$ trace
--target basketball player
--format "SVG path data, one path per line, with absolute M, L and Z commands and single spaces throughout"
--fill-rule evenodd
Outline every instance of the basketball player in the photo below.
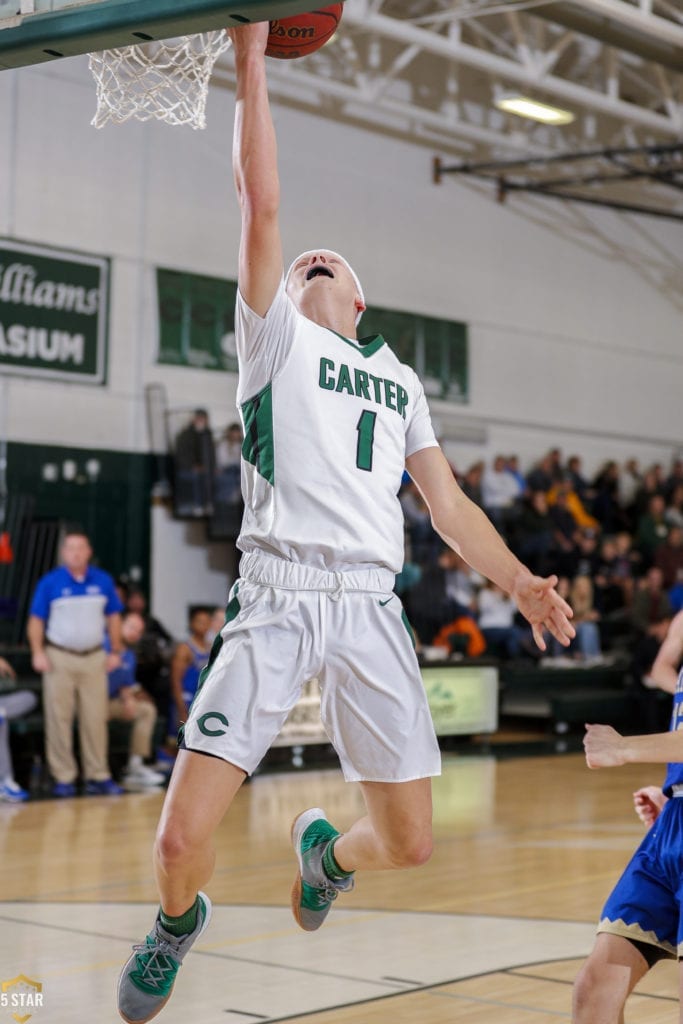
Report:
M 574 1023 L 579 1024 L 621 1024 L 627 997 L 652 966 L 662 958 L 683 959 L 683 927 L 681 879 L 683 875 L 683 718 L 683 670 L 679 671 L 683 656 L 683 611 L 674 617 L 650 673 L 651 679 L 657 686 L 675 694 L 669 733 L 624 737 L 609 726 L 589 725 L 584 741 L 588 766 L 592 768 L 613 767 L 636 762 L 652 763 L 669 762 L 663 789 L 647 786 L 633 794 L 636 812 L 649 830 L 608 899 L 603 911 L 594 948 L 577 977 L 574 987 Z
M 513 596 L 543 650 L 544 628 L 566 646 L 573 635 L 569 608 L 554 590 L 555 578 L 536 578 L 510 553 L 483 513 L 462 494 L 434 436 L 423 391 L 414 371 L 401 364 L 381 337 L 358 339 L 355 326 L 365 306 L 361 282 L 344 258 L 324 248 L 302 254 L 283 277 L 275 135 L 268 102 L 264 55 L 268 26 L 264 23 L 232 29 L 237 81 L 233 168 L 242 215 L 236 331 L 240 371 L 238 397 L 245 434 L 242 477 L 245 511 L 239 545 L 243 554 L 226 615 L 188 719 L 157 833 L 154 857 L 162 908 L 144 945 L 136 947 L 119 980 L 119 1009 L 124 1019 L 134 1023 L 150 1020 L 167 1001 L 181 960 L 209 922 L 210 901 L 199 889 L 210 879 L 214 862 L 212 836 L 247 774 L 253 772 L 281 728 L 305 681 L 317 675 L 322 689 L 321 715 L 347 780 L 361 782 L 368 813 L 341 836 L 317 807 L 299 815 L 292 830 L 299 867 L 292 895 L 294 917 L 306 931 L 320 928 L 336 895 L 352 889 L 355 870 L 399 868 L 422 864 L 431 855 L 431 777 L 440 773 L 440 757 L 409 631 L 392 583 L 403 562 L 403 522 L 397 494 L 405 466 L 427 500 L 436 528 L 469 562 Z

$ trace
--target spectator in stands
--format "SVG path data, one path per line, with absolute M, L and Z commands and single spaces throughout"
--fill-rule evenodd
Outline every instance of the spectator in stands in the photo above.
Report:
M 201 672 L 208 662 L 211 649 L 210 633 L 213 615 L 213 610 L 205 607 L 195 607 L 190 610 L 188 639 L 177 645 L 171 664 L 171 703 L 169 711 L 169 726 L 167 733 L 173 747 L 177 731 L 180 725 L 186 721 L 190 705 L 198 687 Z
M 551 470 L 551 476 L 554 483 L 558 482 L 564 478 L 566 474 L 562 462 L 562 454 L 560 448 L 555 447 L 555 448 L 550 449 L 549 454 Z
M 492 465 L 484 468 L 481 485 L 483 508 L 500 533 L 507 537 L 510 524 L 516 516 L 521 495 L 520 487 L 515 477 L 507 471 L 505 457 L 497 454 Z
M 20 803 L 29 799 L 29 793 L 15 782 L 10 746 L 9 721 L 32 711 L 37 702 L 35 695 L 27 690 L 8 689 L 4 684 L 0 696 L 0 802 Z M 0 657 L 0 677 L 12 681 L 16 679 L 13 668 L 5 659 Z
M 482 478 L 484 470 L 484 464 L 481 460 L 474 463 L 468 468 L 463 477 L 461 484 L 463 490 L 467 496 L 476 504 L 480 507 L 483 507 L 482 490 Z
M 628 525 L 628 521 L 620 502 L 619 491 L 619 483 L 620 469 L 618 463 L 613 460 L 608 460 L 603 466 L 596 476 L 593 484 L 594 494 L 592 506 L 592 512 L 598 521 L 603 532 L 614 533 Z
M 586 575 L 592 578 L 595 574 L 599 564 L 600 558 L 598 546 L 598 535 L 595 530 L 588 528 L 579 531 L 577 539 L 576 558 L 574 575 Z
M 145 760 L 150 758 L 153 748 L 153 736 L 157 713 L 154 703 L 142 688 L 136 678 L 136 660 L 134 649 L 145 632 L 145 620 L 139 612 L 128 611 L 123 614 L 121 625 L 121 637 L 123 648 L 119 666 L 108 672 L 109 694 L 109 719 L 132 722 L 129 757 L 122 782 L 126 789 L 139 789 L 159 787 L 165 782 L 165 776 L 154 771 L 145 764 Z
M 666 539 L 670 530 L 664 515 L 665 511 L 665 500 L 661 494 L 656 493 L 649 498 L 647 511 L 639 517 L 637 525 L 636 543 L 645 567 L 652 565 L 655 551 Z
M 528 489 L 526 479 L 519 466 L 519 457 L 516 455 L 509 455 L 506 460 L 505 465 L 506 471 L 511 474 L 516 481 L 519 489 L 520 501 L 527 495 Z
M 575 519 L 567 505 L 567 497 L 565 491 L 557 491 L 554 504 L 549 508 L 549 514 L 554 526 L 553 540 L 556 563 L 556 570 L 560 575 L 572 578 L 575 573 L 578 556 L 578 544 L 580 532 Z
M 633 578 L 630 562 L 620 558 L 616 539 L 612 537 L 604 537 L 600 546 L 598 561 L 594 576 L 595 603 L 602 616 L 607 617 L 624 611 L 630 605 L 633 589 Z
M 408 590 L 403 599 L 409 620 L 418 639 L 424 645 L 430 645 L 443 626 L 459 618 L 473 615 L 472 595 L 469 591 L 461 595 L 454 583 L 458 583 L 453 578 L 453 563 L 449 556 L 452 549 L 443 547 L 436 562 L 425 566 L 422 571 L 419 580 Z
M 642 485 L 642 479 L 637 459 L 631 457 L 623 465 L 619 478 L 619 502 L 627 516 L 628 530 L 634 526 L 634 507 L 636 496 Z
M 550 516 L 545 491 L 530 491 L 522 505 L 516 528 L 517 533 L 515 550 L 520 559 L 525 562 L 533 573 L 545 575 L 555 571 L 554 549 L 555 545 L 554 533 L 556 524 Z
M 683 580 L 678 580 L 669 591 L 668 594 L 673 613 L 677 613 L 683 610 Z
M 600 619 L 600 614 L 594 606 L 592 581 L 589 575 L 577 575 L 572 582 L 569 590 L 568 601 L 574 612 L 573 622 L 576 629 L 576 636 L 572 641 L 570 649 L 581 660 L 587 661 L 602 657 L 601 644 L 598 623 Z
M 663 578 L 662 571 L 657 567 L 651 566 L 644 577 L 635 588 L 631 610 L 631 621 L 641 634 L 647 634 L 651 632 L 653 626 L 658 626 L 670 618 L 672 611 L 668 596 L 663 587 Z
M 547 495 L 549 505 L 551 509 L 560 497 L 564 497 L 566 506 L 573 517 L 577 527 L 581 529 L 587 529 L 598 530 L 600 525 L 597 519 L 588 513 L 576 492 L 572 488 L 571 479 L 565 475 L 554 483 Z
M 176 513 L 181 516 L 203 516 L 211 513 L 213 484 L 215 469 L 215 447 L 209 424 L 208 412 L 204 409 L 195 409 L 191 422 L 177 435 L 175 446 L 175 480 L 176 484 L 175 505 Z
M 552 450 L 538 461 L 527 475 L 527 484 L 530 490 L 548 492 L 555 481 L 555 461 Z
M 226 427 L 216 447 L 216 500 L 223 503 L 230 504 L 239 503 L 242 497 L 241 492 L 241 464 L 242 446 L 244 437 L 241 425 L 234 421 Z
M 664 483 L 664 496 L 669 503 L 674 490 L 679 486 L 683 487 L 683 459 L 679 457 L 672 460 L 671 470 Z
M 633 548 L 633 539 L 630 533 L 624 530 L 619 532 L 615 538 L 615 543 L 617 550 L 617 557 L 619 565 L 619 572 L 625 578 L 634 578 L 641 573 L 642 560 L 640 554 Z
M 523 630 L 516 625 L 515 619 L 517 608 L 513 599 L 491 581 L 486 581 L 478 595 L 478 624 L 486 642 L 486 653 L 499 657 L 514 659 L 521 655 Z
M 670 526 L 667 539 L 654 550 L 654 565 L 662 570 L 663 588 L 669 591 L 677 581 L 683 580 L 683 528 L 676 526 Z
M 670 495 L 665 514 L 665 519 L 668 525 L 683 527 L 683 484 L 677 484 L 673 489 Z
M 582 466 L 582 460 L 580 456 L 576 455 L 571 455 L 567 461 L 566 476 L 570 481 L 572 489 L 578 496 L 584 507 L 589 507 L 595 495 L 593 490 L 584 476 Z
M 142 635 L 133 648 L 136 661 L 135 677 L 137 681 L 152 698 L 160 715 L 166 718 L 170 694 L 170 665 L 174 644 L 173 637 L 157 618 L 148 613 L 146 596 L 139 588 L 130 587 L 125 604 L 126 611 L 135 612 L 143 618 L 145 627 Z
M 416 484 L 410 479 L 402 487 L 399 496 L 409 539 L 411 560 L 420 564 L 425 564 L 434 560 L 437 556 L 442 544 L 441 540 L 433 529 L 430 512 Z
M 440 562 L 446 570 L 446 592 L 459 606 L 465 609 L 472 617 L 476 617 L 477 605 L 477 595 L 484 581 L 483 577 L 470 567 L 468 563 L 456 552 L 451 547 L 443 549 L 440 558 Z
M 211 613 L 211 620 L 209 629 L 206 637 L 207 641 L 212 644 L 216 637 L 221 631 L 225 623 L 226 612 L 224 606 L 216 606 Z
M 38 580 L 30 610 L 28 633 L 34 671 L 43 674 L 43 706 L 45 717 L 47 762 L 54 780 L 53 796 L 64 797 L 76 795 L 77 766 L 73 751 L 73 721 L 78 717 L 81 754 L 87 794 L 114 795 L 123 792 L 111 778 L 108 766 L 107 672 L 119 667 L 122 648 L 120 632 L 120 614 L 122 607 L 111 576 L 90 564 L 92 549 L 83 530 L 75 527 L 67 530 L 60 547 L 61 565 Z M 111 653 L 106 654 L 103 646 L 105 631 L 109 636 Z
M 651 466 L 645 472 L 642 477 L 640 485 L 635 495 L 632 510 L 632 522 L 634 533 L 637 529 L 639 520 L 648 510 L 651 498 L 658 495 L 663 497 L 663 488 L 660 482 L 656 466 Z

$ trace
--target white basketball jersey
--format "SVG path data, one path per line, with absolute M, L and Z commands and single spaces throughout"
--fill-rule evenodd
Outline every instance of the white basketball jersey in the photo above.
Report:
M 237 294 L 236 339 L 239 362 L 238 403 L 245 433 L 242 455 L 242 486 L 245 510 L 238 546 L 242 551 L 261 550 L 297 562 L 336 572 L 379 565 L 399 573 L 404 558 L 403 515 L 397 496 L 407 455 L 437 444 L 422 386 L 413 370 L 399 361 L 380 335 L 352 341 L 314 323 L 296 311 L 282 284 L 265 318 L 258 317 Z

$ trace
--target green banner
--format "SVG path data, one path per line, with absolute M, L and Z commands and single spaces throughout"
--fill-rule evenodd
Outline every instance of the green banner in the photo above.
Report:
M 468 402 L 469 395 L 469 372 L 468 329 L 466 323 L 377 307 L 369 306 L 360 322 L 360 335 L 382 334 L 399 359 L 412 367 L 421 379 L 427 397 L 460 403 Z
M 168 364 L 214 370 L 226 370 L 234 372 L 238 369 L 234 335 L 234 314 L 237 289 L 237 282 L 206 276 L 157 268 L 157 281 L 159 320 L 159 339 L 158 362 Z
M 235 281 L 157 268 L 159 323 L 158 363 L 238 372 L 234 332 L 234 311 L 237 289 Z M 427 397 L 463 403 L 469 399 L 468 366 L 468 331 L 465 323 L 369 306 L 360 323 L 360 335 L 381 334 L 400 359 L 415 369 L 422 380 Z
M 103 385 L 106 379 L 108 317 L 109 259 L 0 239 L 0 372 L 58 380 L 68 379 L 87 384 Z

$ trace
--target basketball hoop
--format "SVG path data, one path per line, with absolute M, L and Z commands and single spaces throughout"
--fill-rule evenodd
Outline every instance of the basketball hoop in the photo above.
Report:
M 230 46 L 230 39 L 223 29 L 168 40 L 90 53 L 89 65 L 97 86 L 97 109 L 91 124 L 99 129 L 109 122 L 120 124 L 132 118 L 143 121 L 155 118 L 171 125 L 189 125 L 196 130 L 206 127 L 205 111 L 209 82 L 216 59 Z

